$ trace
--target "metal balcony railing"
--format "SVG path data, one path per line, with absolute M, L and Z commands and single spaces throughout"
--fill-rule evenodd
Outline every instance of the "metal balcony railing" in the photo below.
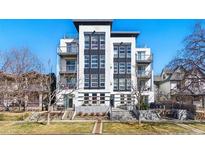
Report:
M 144 78 L 151 78 L 151 71 L 139 70 L 137 70 L 137 77 Z
M 136 62 L 151 62 L 152 60 L 152 55 L 137 55 L 136 58 Z
M 61 71 L 59 72 L 64 73 L 76 73 L 77 71 L 77 65 L 68 65 L 64 67 L 61 67 Z
M 60 46 L 58 49 L 58 54 L 61 55 L 77 55 L 78 53 L 78 49 L 79 49 L 77 45 L 75 46 Z

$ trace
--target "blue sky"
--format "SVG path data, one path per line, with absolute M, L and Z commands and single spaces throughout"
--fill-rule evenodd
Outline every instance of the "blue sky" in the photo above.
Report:
M 71 20 L 64 20 L 60 19 L 52 20 L 43 20 L 45 19 L 37 20 L 13 20 L 0 20 L 0 51 L 7 51 L 14 48 L 28 47 L 31 51 L 37 55 L 44 64 L 47 64 L 48 60 L 50 59 L 52 63 L 54 71 L 56 64 L 56 50 L 60 39 L 65 35 L 73 35 L 77 33 L 77 32 Z M 154 62 L 153 66 L 154 68 L 155 74 L 159 74 L 163 68 L 176 54 L 177 50 L 181 49 L 183 45 L 182 41 L 185 36 L 192 32 L 193 27 L 197 20 L 165 20 L 145 19 L 136 20 L 132 19 L 128 20 L 121 19 L 119 20 L 114 20 L 112 30 L 115 31 L 140 31 L 140 34 L 137 40 L 137 44 L 141 46 L 145 45 L 151 48 L 154 56 Z

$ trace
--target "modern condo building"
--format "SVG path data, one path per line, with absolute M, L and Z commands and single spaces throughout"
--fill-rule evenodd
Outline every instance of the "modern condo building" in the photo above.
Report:
M 59 87 L 59 93 L 57 97 L 58 101 L 58 105 L 63 105 L 67 108 L 72 108 L 75 106 L 112 106 L 116 107 L 123 104 L 138 103 L 132 91 L 140 86 L 145 87 L 142 92 L 143 98 L 146 103 L 154 102 L 153 75 L 152 62 L 153 58 L 150 48 L 137 48 L 136 40 L 139 34 L 139 32 L 112 31 L 112 20 L 72 20 L 78 32 L 78 37 L 66 37 L 60 40 L 60 44 L 58 48 L 57 82 L 58 83 L 64 83 Z M 110 104 L 111 99 L 115 101 L 111 104 Z

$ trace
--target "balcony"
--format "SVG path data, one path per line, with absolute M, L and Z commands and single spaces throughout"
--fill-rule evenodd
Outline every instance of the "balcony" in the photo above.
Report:
M 137 77 L 140 78 L 148 79 L 151 78 L 151 71 L 139 70 L 137 70 Z
M 139 63 L 151 63 L 152 61 L 152 55 L 137 55 L 136 58 L 136 62 Z
M 78 45 L 76 44 L 77 45 L 67 46 L 61 46 L 59 47 L 57 53 L 59 54 L 57 55 L 64 56 L 73 55 L 77 55 L 78 53 Z
M 61 69 L 60 73 L 63 74 L 68 74 L 77 73 L 77 65 L 66 65 L 65 67 L 61 67 Z

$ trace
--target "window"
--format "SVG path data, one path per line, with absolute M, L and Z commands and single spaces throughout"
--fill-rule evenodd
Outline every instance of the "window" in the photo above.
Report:
M 127 74 L 130 74 L 131 72 L 131 63 L 129 62 L 127 62 Z
M 67 52 L 74 53 L 76 53 L 78 51 L 78 47 L 76 43 L 67 43 Z
M 105 55 L 100 55 L 100 68 L 105 68 Z
M 85 40 L 85 49 L 90 49 L 90 39 L 89 35 L 86 35 L 84 36 Z
M 125 80 L 127 81 L 126 85 L 127 83 L 127 90 L 131 90 L 131 79 L 130 78 Z
M 127 48 L 127 58 L 131 58 L 131 45 L 128 45 Z
M 125 72 L 125 63 L 124 62 L 120 62 L 119 65 L 119 74 L 124 74 Z
M 118 58 L 118 46 L 114 45 L 114 58 Z
M 125 79 L 119 79 L 119 90 L 125 90 Z
M 96 74 L 91 74 L 91 87 L 98 87 L 98 75 Z
M 84 93 L 84 104 L 88 104 L 89 102 L 89 94 L 88 93 Z
M 119 58 L 125 58 L 125 47 L 124 46 L 120 46 L 119 51 Z
M 100 49 L 105 49 L 105 35 L 100 35 Z
M 105 87 L 105 74 L 100 74 L 100 87 Z
M 105 102 L 105 95 L 106 94 L 102 93 L 100 95 L 100 104 L 104 104 Z
M 76 60 L 67 60 L 66 63 L 66 71 L 70 72 L 71 71 L 76 71 Z
M 92 96 L 92 102 L 93 104 L 97 104 L 97 93 L 93 93 Z
M 98 55 L 92 55 L 91 58 L 91 68 L 98 68 Z
M 90 66 L 90 58 L 89 60 L 90 56 L 89 55 L 85 55 L 84 58 L 85 63 L 84 61 L 85 65 L 84 63 L 84 68 L 89 68 Z
M 89 83 L 90 79 L 89 78 L 89 74 L 85 74 L 84 77 L 84 87 L 89 87 Z
M 138 66 L 138 75 L 145 75 L 145 66 L 141 65 L 142 66 Z
M 141 90 L 145 88 L 145 80 L 140 80 L 139 83 L 139 87 Z
M 118 90 L 118 79 L 114 79 L 114 90 Z
M 145 51 L 139 51 L 138 54 L 138 58 L 136 59 L 141 60 L 145 60 Z
M 124 95 L 122 95 L 124 94 L 120 95 L 120 103 L 123 104 L 124 104 Z
M 127 103 L 131 103 L 132 99 L 131 94 L 128 94 L 127 97 Z
M 74 78 L 71 77 L 69 77 L 65 80 L 67 80 L 67 85 L 69 89 L 75 88 L 76 86 L 77 79 L 73 77 Z
M 91 38 L 91 48 L 94 49 L 98 49 L 98 36 L 96 35 L 92 35 Z
M 118 62 L 115 62 L 114 65 L 114 74 L 118 74 Z

